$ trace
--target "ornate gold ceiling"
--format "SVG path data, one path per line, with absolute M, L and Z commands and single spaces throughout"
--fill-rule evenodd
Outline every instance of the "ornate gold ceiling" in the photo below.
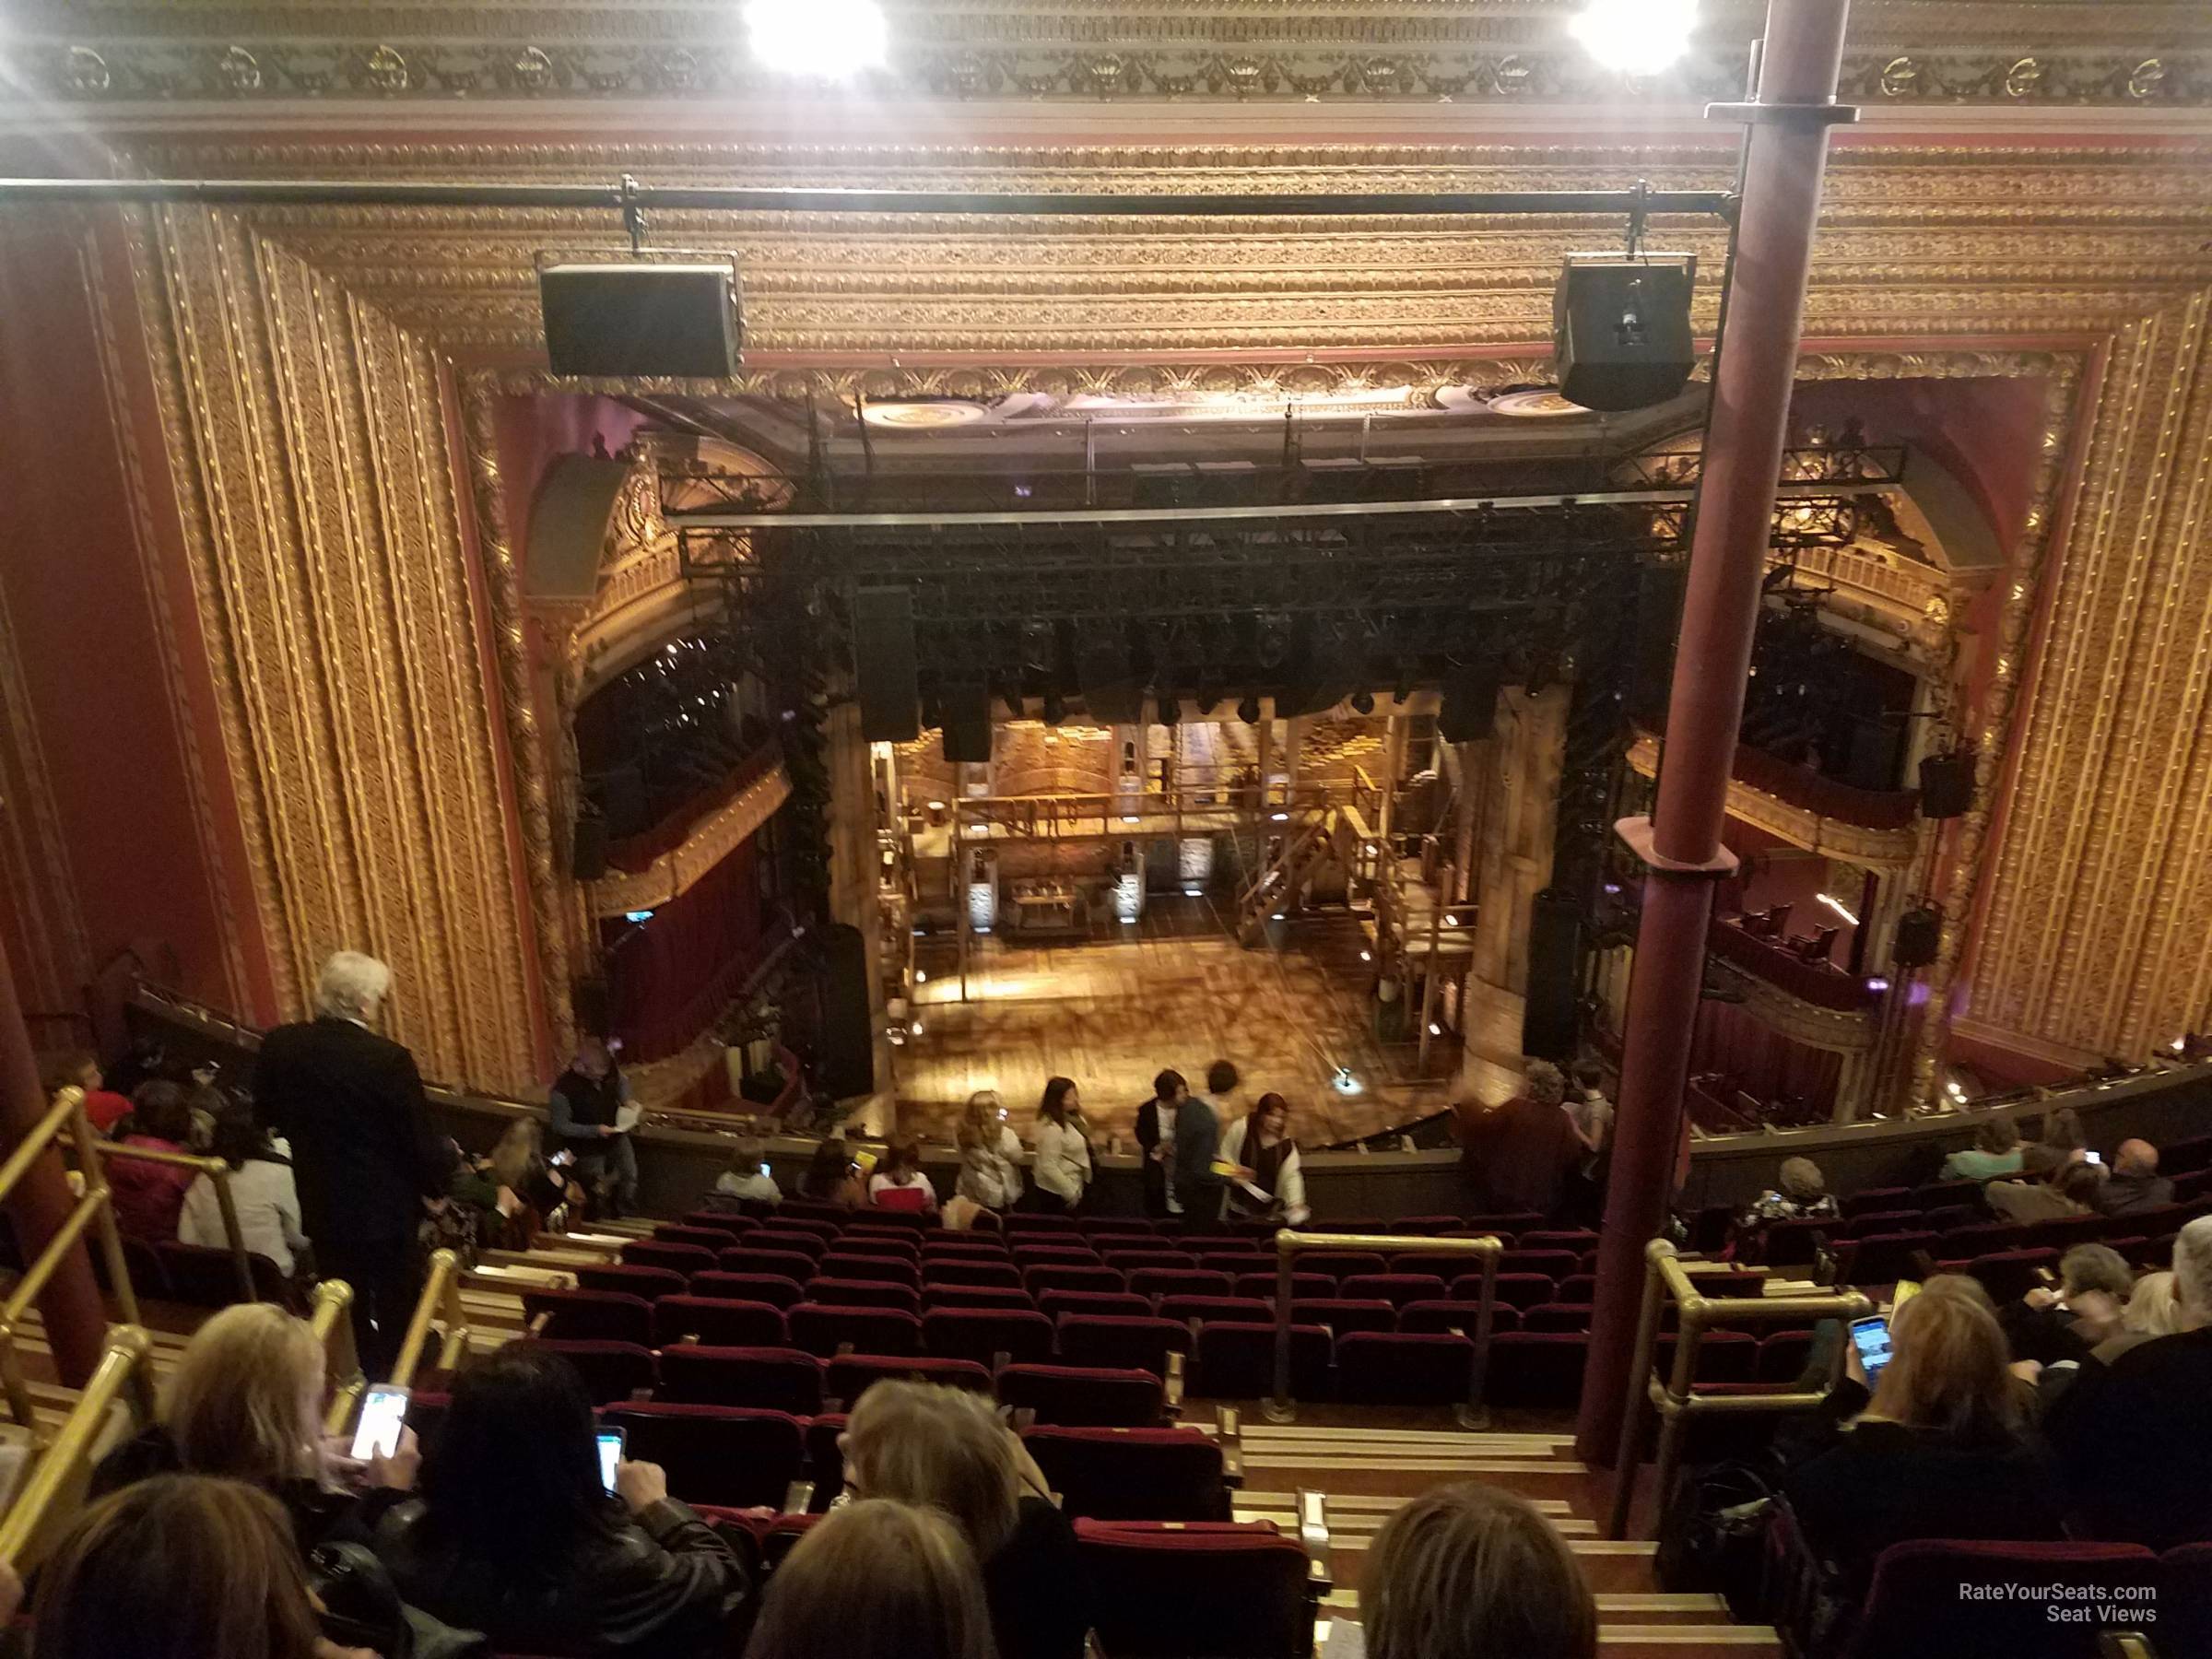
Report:
M 865 83 L 871 95 L 966 100 L 1362 100 L 1544 106 L 1736 97 L 1761 5 L 1707 0 L 1697 50 L 1675 71 L 1633 83 L 1594 66 L 1563 30 L 1574 0 L 1207 0 L 1179 6 L 1128 0 L 890 0 L 891 67 Z M 778 90 L 748 62 L 734 4 L 476 5 L 243 4 L 207 0 L 53 3 L 33 10 L 8 53 L 20 80 L 50 97 L 84 103 L 148 100 L 712 100 Z M 1844 67 L 1845 94 L 1869 102 L 2171 107 L 2212 101 L 2212 22 L 2195 4 L 1988 3 L 1984 0 L 1858 0 Z

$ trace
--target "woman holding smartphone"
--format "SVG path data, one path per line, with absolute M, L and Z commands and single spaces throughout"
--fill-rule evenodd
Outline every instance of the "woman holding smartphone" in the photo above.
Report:
M 564 1358 L 537 1345 L 517 1341 L 457 1374 L 446 1417 L 420 1472 L 420 1497 L 385 1514 L 371 1539 L 404 1598 L 453 1625 L 484 1632 L 496 1652 L 552 1655 L 638 1652 L 677 1658 L 726 1653 L 734 1620 L 751 1594 L 751 1583 L 727 1545 L 688 1508 L 669 1498 L 665 1473 L 652 1463 L 617 1462 L 613 1495 L 606 1489 L 592 1405 L 579 1375 Z
M 956 1193 L 983 1209 L 1004 1213 L 1021 1197 L 1021 1179 L 1018 1164 L 1021 1149 L 1019 1140 L 1006 1122 L 1007 1112 L 995 1090 L 983 1090 L 971 1094 L 955 1136 L 961 1161 Z

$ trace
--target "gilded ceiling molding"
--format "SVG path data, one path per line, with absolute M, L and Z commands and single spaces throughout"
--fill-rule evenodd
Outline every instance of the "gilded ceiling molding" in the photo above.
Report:
M 1230 102 L 1436 102 L 1518 106 L 1678 102 L 1735 96 L 1761 7 L 1725 0 L 1711 6 L 1695 48 L 1680 65 L 1645 78 L 1606 72 L 1565 31 L 1565 0 L 1513 5 L 1425 0 L 1392 5 L 1337 0 L 1221 0 L 1171 8 L 1121 0 L 950 6 L 891 4 L 892 64 L 860 83 L 869 96 L 969 101 L 1152 99 Z M 249 103 L 311 99 L 323 102 L 708 101 L 790 92 L 791 82 L 759 70 L 725 15 L 691 6 L 606 0 L 594 7 L 464 6 L 433 12 L 392 5 L 109 6 L 88 9 L 68 29 L 26 27 L 12 46 L 13 77 L 58 100 Z M 2049 5 L 1861 0 L 1842 67 L 1844 94 L 1868 102 L 2186 106 L 2212 100 L 2212 41 L 2202 24 L 2168 7 L 2102 7 L 2102 29 Z
M 1793 845 L 1868 869 L 1891 872 L 1910 869 L 1916 860 L 1920 845 L 1917 831 L 1910 827 L 1894 830 L 1871 829 L 1820 816 L 1732 777 L 1727 787 L 1727 814 Z M 1626 756 L 1630 768 L 1647 778 L 1656 776 L 1660 745 L 1651 734 L 1641 734 Z
M 372 950 L 394 967 L 394 1030 L 416 1050 L 426 1072 L 475 1084 L 521 1085 L 535 1073 L 522 918 L 515 913 L 496 755 L 435 355 L 420 341 L 231 216 L 177 208 L 147 215 L 135 253 L 185 537 L 282 1012 L 296 1014 L 323 955 L 340 945 Z
M 524 634 L 519 571 L 502 489 L 497 441 L 494 382 L 485 374 L 470 374 L 462 386 L 461 400 L 477 546 L 498 666 L 508 747 L 522 821 L 525 870 L 536 941 L 541 993 L 557 1053 L 567 1053 L 575 1038 L 567 945 L 568 916 L 556 865 L 551 811 L 534 699 L 529 652 Z
M 604 919 L 653 909 L 673 901 L 760 829 L 791 794 L 791 783 L 781 761 L 745 786 L 731 802 L 695 824 L 680 845 L 641 872 L 612 874 L 588 884 L 590 908 L 594 915 Z

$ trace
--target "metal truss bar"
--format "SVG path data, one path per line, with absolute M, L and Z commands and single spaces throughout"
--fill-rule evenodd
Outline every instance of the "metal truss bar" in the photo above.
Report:
M 1686 505 L 1695 497 L 1693 487 L 1665 487 L 1600 491 L 1481 497 L 1459 497 L 1417 501 L 1378 501 L 1112 509 L 1048 509 L 1022 512 L 843 513 L 742 512 L 701 512 L 670 513 L 668 523 L 681 529 L 833 529 L 1015 526 L 1029 524 L 1156 524 L 1179 527 L 1201 523 L 1429 516 L 1584 507 Z M 1834 480 L 1781 484 L 1778 491 L 1784 500 L 1837 497 L 1841 487 Z
M 217 206 L 476 206 L 560 209 L 714 210 L 757 213 L 858 213 L 1009 216 L 1324 217 L 1429 217 L 1504 215 L 1724 214 L 1732 198 L 1722 191 L 1254 193 L 1050 193 L 754 187 L 609 182 L 602 185 L 476 182 L 194 179 L 50 179 L 0 178 L 0 202 L 93 204 L 179 203 Z

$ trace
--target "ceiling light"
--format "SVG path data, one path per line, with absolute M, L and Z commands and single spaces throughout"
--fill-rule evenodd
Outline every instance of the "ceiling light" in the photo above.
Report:
M 1288 811 L 1277 811 L 1271 814 L 1271 821 L 1279 822 L 1288 822 L 1290 816 Z
M 1602 66 L 1628 74 L 1649 75 L 1666 69 L 1685 54 L 1698 21 L 1696 0 L 1591 0 L 1569 23 L 1569 30 Z
M 914 982 L 918 984 L 927 982 L 929 977 L 926 971 L 917 970 Z
M 745 15 L 751 53 L 762 67 L 778 73 L 840 79 L 887 64 L 889 30 L 883 10 L 876 0 L 747 0 Z

